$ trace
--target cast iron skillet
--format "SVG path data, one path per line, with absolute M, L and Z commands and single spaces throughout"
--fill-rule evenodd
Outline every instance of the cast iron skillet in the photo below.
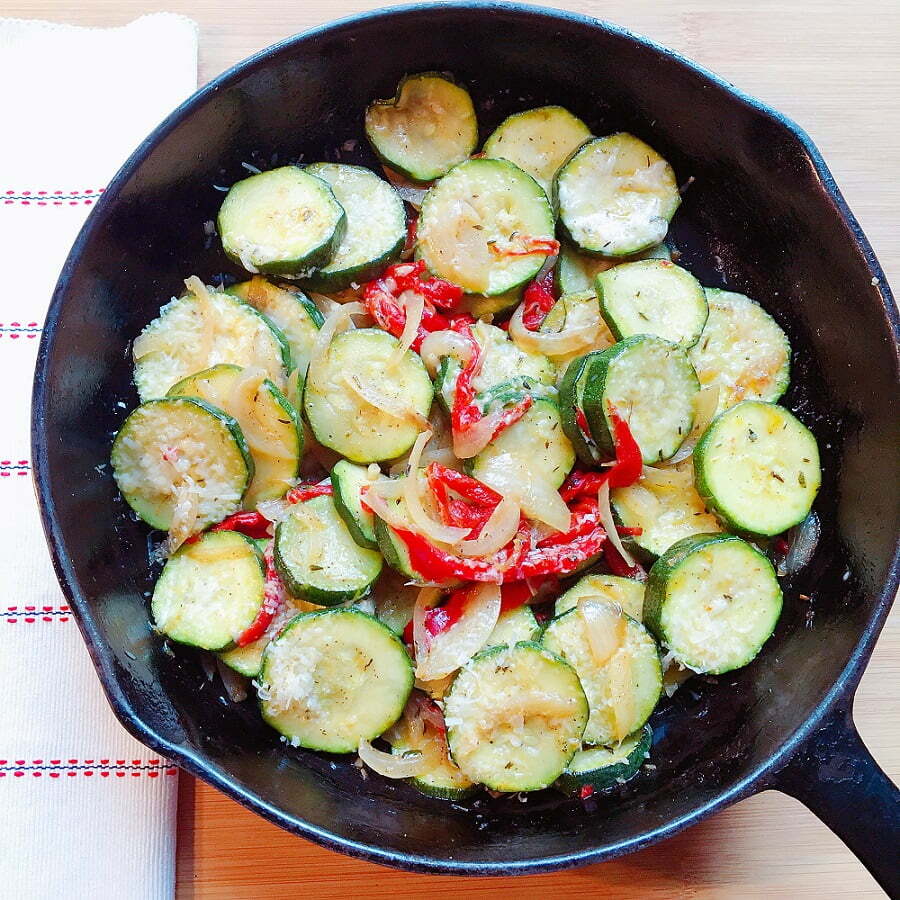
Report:
M 586 18 L 521 6 L 450 2 L 382 11 L 319 28 L 264 51 L 221 76 L 180 107 L 144 142 L 114 179 L 75 243 L 52 299 L 36 372 L 33 413 L 35 473 L 45 528 L 58 573 L 111 703 L 122 722 L 138 739 L 287 830 L 343 852 L 401 868 L 463 874 L 512 874 L 544 871 L 609 858 L 653 843 L 750 794 L 775 787 L 804 801 L 844 839 L 888 890 L 899 890 L 895 853 L 899 822 L 897 792 L 860 742 L 850 716 L 854 691 L 898 585 L 898 317 L 879 265 L 815 147 L 798 127 L 695 65 L 620 29 Z M 787 331 L 795 348 L 793 385 L 785 401 L 814 429 L 823 452 L 824 483 L 817 507 L 826 530 L 811 567 L 786 587 L 787 602 L 777 632 L 754 664 L 728 676 L 693 680 L 654 716 L 653 766 L 613 796 L 576 804 L 552 794 L 450 806 L 374 776 L 363 782 L 348 760 L 286 749 L 260 721 L 253 703 L 222 703 L 190 652 L 167 653 L 149 627 L 146 594 L 152 586 L 147 529 L 128 515 L 105 465 L 113 433 L 137 398 L 130 384 L 129 341 L 193 272 L 212 282 L 220 271 L 237 275 L 204 230 L 224 196 L 213 188 L 245 176 L 242 160 L 263 168 L 293 160 L 338 159 L 373 165 L 362 135 L 362 112 L 369 99 L 391 95 L 400 75 L 426 69 L 450 70 L 470 86 L 486 133 L 510 112 L 545 102 L 566 104 L 599 135 L 625 128 L 646 139 L 672 162 L 682 182 L 694 175 L 672 233 L 687 265 L 706 285 L 730 287 L 760 299 Z

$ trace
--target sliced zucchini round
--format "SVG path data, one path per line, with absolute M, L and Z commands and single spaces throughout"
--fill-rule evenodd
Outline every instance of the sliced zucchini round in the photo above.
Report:
M 151 610 L 155 629 L 174 641 L 214 651 L 230 648 L 242 633 L 253 624 L 262 606 L 264 597 L 264 569 L 261 556 L 252 540 L 237 532 L 221 531 L 204 534 L 197 542 L 183 545 L 167 562 L 155 586 L 151 603 Z
M 563 774 L 554 785 L 564 793 L 579 796 L 583 788 L 589 787 L 596 791 L 617 787 L 635 776 L 649 755 L 652 744 L 652 729 L 647 725 L 627 737 L 615 747 L 590 747 L 577 752 Z
M 589 292 L 596 295 L 596 276 L 619 264 L 618 260 L 586 255 L 580 252 L 568 244 L 562 244 L 554 271 L 554 283 L 559 294 Z
M 720 392 L 718 408 L 720 412 L 744 399 L 779 400 L 789 385 L 791 348 L 786 335 L 775 321 L 754 301 L 742 294 L 707 287 L 705 291 L 709 308 L 709 316 L 699 340 L 688 352 L 702 386 L 717 384 Z
M 139 517 L 152 527 L 164 531 L 170 530 L 175 520 L 185 514 L 182 507 L 196 504 L 192 531 L 198 531 L 236 511 L 253 474 L 253 460 L 238 423 L 220 410 L 194 398 L 171 398 L 150 401 L 140 406 L 129 415 L 116 435 L 111 452 L 113 475 L 124 498 Z
M 324 320 L 322 314 L 311 300 L 297 288 L 287 288 L 275 285 L 260 276 L 255 276 L 251 280 L 237 284 L 226 290 L 249 304 L 261 313 L 282 332 L 290 349 L 291 363 L 289 368 L 298 369 L 305 374 L 316 338 Z
M 427 182 L 446 174 L 453 166 L 469 157 L 478 141 L 478 124 L 471 98 L 465 89 L 445 76 L 436 73 L 426 72 L 405 77 L 399 84 L 396 96 L 389 100 L 378 100 L 369 105 L 365 114 L 365 133 L 375 153 L 386 165 L 414 181 Z
M 695 488 L 692 461 L 687 459 L 674 466 L 664 469 L 647 470 L 640 480 L 627 487 L 612 489 L 610 497 L 612 508 L 617 519 L 625 528 L 642 528 L 641 534 L 624 538 L 642 559 L 653 561 L 681 538 L 701 533 L 714 533 L 722 530 L 715 516 L 709 512 Z
M 537 620 L 530 606 L 523 605 L 518 607 L 501 612 L 496 624 L 485 645 L 489 647 L 503 644 L 508 645 L 513 645 L 520 642 L 533 640 L 539 627 Z
M 546 510 L 546 498 L 549 491 L 555 493 L 574 464 L 575 456 L 572 446 L 561 426 L 559 409 L 555 402 L 547 398 L 535 398 L 531 407 L 523 417 L 500 433 L 485 449 L 474 458 L 471 468 L 471 475 L 505 496 L 517 496 L 523 515 L 540 520 Z
M 419 591 L 417 586 L 410 584 L 407 576 L 386 566 L 373 588 L 372 597 L 374 601 L 376 617 L 398 635 L 402 635 L 412 618 L 414 605 Z
M 409 580 L 420 584 L 425 583 L 433 584 L 435 580 L 432 574 L 427 575 L 417 570 L 414 563 L 414 555 L 410 553 L 406 543 L 391 526 L 387 525 L 383 520 L 375 516 L 375 535 L 379 550 L 388 566 L 405 576 Z M 404 521 L 409 521 L 410 517 L 405 507 L 405 503 L 402 497 L 386 501 L 396 506 L 399 518 Z M 454 580 L 450 580 L 440 585 L 446 588 L 458 586 L 461 582 Z
M 577 606 L 579 600 L 583 597 L 597 597 L 619 605 L 626 614 L 637 621 L 641 621 L 644 595 L 644 583 L 635 580 L 617 576 L 600 574 L 586 575 L 568 590 L 556 599 L 554 609 L 555 616 L 559 616 L 563 613 Z
M 380 735 L 400 717 L 411 692 L 414 680 L 412 663 L 400 639 L 375 618 L 354 608 L 340 608 L 297 615 L 266 648 L 258 681 L 260 706 L 264 720 L 288 739 L 292 745 L 333 753 L 355 752 L 362 740 L 371 740 Z
M 588 717 L 588 705 L 583 689 L 573 668 L 561 658 L 537 644 L 524 642 L 511 647 L 501 645 L 480 652 L 459 671 L 444 699 L 444 710 L 449 748 L 454 761 L 464 774 L 496 791 L 532 791 L 548 787 L 562 773 L 579 747 Z
M 511 313 L 522 300 L 523 289 L 521 286 L 495 296 L 486 296 L 479 294 L 466 294 L 460 306 L 461 310 L 469 313 L 476 319 L 490 319 Z
M 291 364 L 290 348 L 278 329 L 250 305 L 229 294 L 204 288 L 173 300 L 161 308 L 159 316 L 148 324 L 134 343 L 134 381 L 142 401 L 163 397 L 172 386 L 184 378 L 218 363 L 229 363 L 244 367 L 258 366 L 264 369 L 268 377 L 279 387 L 284 384 L 284 372 Z
M 259 674 L 265 649 L 291 619 L 300 613 L 312 611 L 319 607 L 302 600 L 286 595 L 279 609 L 263 636 L 252 642 L 243 646 L 237 646 L 218 654 L 221 661 L 231 669 L 248 678 L 256 678 Z
M 343 520 L 339 515 L 330 496 L 319 496 L 293 505 L 289 513 L 276 527 L 274 556 L 277 569 L 292 594 L 320 605 L 331 606 L 354 601 L 368 594 L 382 569 L 382 558 L 378 552 L 360 547 L 352 538 Z
M 557 372 L 564 374 L 572 360 L 591 350 L 608 348 L 615 340 L 602 318 L 598 316 L 598 303 L 595 290 L 562 294 L 543 320 L 539 330 L 543 333 L 556 333 L 565 329 L 573 329 L 599 321 L 597 333 L 592 345 L 564 353 L 554 354 L 552 358 L 557 367 Z
M 525 351 L 510 340 L 504 330 L 484 322 L 477 322 L 472 329 L 472 334 L 484 351 L 481 369 L 472 380 L 472 385 L 478 395 L 477 399 L 484 403 L 497 399 L 497 388 L 504 388 L 499 393 L 506 394 L 511 390 L 522 394 L 532 387 L 554 385 L 556 368 L 549 358 L 541 354 Z M 459 362 L 450 356 L 442 358 L 435 381 L 435 388 L 437 395 L 447 410 L 453 409 L 456 379 L 461 369 Z
M 300 277 L 327 263 L 340 243 L 346 227 L 346 214 L 327 183 L 295 166 L 286 166 L 253 175 L 234 184 L 229 191 L 219 211 L 217 228 L 225 253 L 237 264 L 254 273 L 266 273 Z
M 586 744 L 614 745 L 644 725 L 658 703 L 662 690 L 662 670 L 657 644 L 643 625 L 623 612 L 618 616 L 621 626 L 620 643 L 606 660 L 599 665 L 588 637 L 587 626 L 580 609 L 576 607 L 551 620 L 545 628 L 541 640 L 543 646 L 565 659 L 575 668 L 589 702 L 590 718 L 582 737 Z
M 402 719 L 391 730 L 386 736 L 391 744 L 393 754 L 402 756 L 411 752 L 417 752 L 423 756 L 427 767 L 422 774 L 410 779 L 410 783 L 423 794 L 440 799 L 451 800 L 460 800 L 472 795 L 476 789 L 476 785 L 462 773 L 450 757 L 445 736 L 437 731 L 430 723 L 425 723 L 423 732 L 414 734 Z
M 171 397 L 185 396 L 199 398 L 224 411 L 238 422 L 254 461 L 254 475 L 242 501 L 245 509 L 255 509 L 260 501 L 279 498 L 293 485 L 298 477 L 303 450 L 303 437 L 296 411 L 282 394 L 260 369 L 246 369 L 222 363 L 184 379 L 168 390 Z
M 748 399 L 718 415 L 709 427 L 695 448 L 693 456 L 697 490 L 707 505 L 728 527 L 758 535 L 775 536 L 800 522 L 808 515 L 822 482 L 818 448 L 815 437 L 792 413 L 777 404 Z
M 420 584 L 435 584 L 434 575 L 421 572 L 416 569 L 413 557 L 410 553 L 407 545 L 391 526 L 387 525 L 382 519 L 375 517 L 375 532 L 378 548 L 383 557 L 385 563 L 411 581 Z M 439 585 L 445 588 L 451 588 L 460 585 L 459 580 L 449 580 Z M 403 501 L 393 501 L 401 505 Z
M 335 163 L 316 163 L 306 167 L 305 171 L 325 181 L 346 213 L 346 229 L 330 260 L 305 279 L 305 284 L 315 291 L 339 291 L 355 283 L 367 282 L 389 264 L 398 260 L 406 240 L 406 215 L 403 203 L 393 187 L 370 170 L 362 167 Z
M 563 244 L 554 271 L 554 280 L 559 295 L 589 291 L 593 294 L 596 292 L 596 276 L 619 264 L 621 260 L 587 255 L 566 244 Z M 671 261 L 671 251 L 666 243 L 660 243 L 636 255 L 633 259 L 663 259 Z
M 617 340 L 638 334 L 653 334 L 687 349 L 697 342 L 708 317 L 706 294 L 697 279 L 686 270 L 667 260 L 653 259 L 622 264 L 597 276 L 596 289 L 603 317 Z
M 334 466 L 331 473 L 334 505 L 354 540 L 362 547 L 370 549 L 377 549 L 374 526 L 374 515 L 361 504 L 361 489 L 372 482 L 366 467 L 356 465 L 345 460 L 340 460 Z
M 547 197 L 533 178 L 508 161 L 479 158 L 460 163 L 430 189 L 423 200 L 417 235 L 417 252 L 430 271 L 471 293 L 491 297 L 504 294 L 533 279 L 550 253 L 530 253 L 526 255 L 511 255 L 524 249 L 526 239 L 552 240 L 554 233 L 553 214 Z
M 484 143 L 483 152 L 486 157 L 507 159 L 536 179 L 549 198 L 557 171 L 576 149 L 591 137 L 589 129 L 580 119 L 561 106 L 546 106 L 525 111 L 511 115 L 500 124 Z
M 775 628 L 782 609 L 782 593 L 770 561 L 752 545 L 733 535 L 713 534 L 688 537 L 676 543 L 657 560 L 649 573 L 645 603 L 645 620 L 648 626 L 679 663 L 697 672 L 721 674 L 746 665 L 754 659 Z
M 685 351 L 677 346 L 654 336 L 636 335 L 592 356 L 583 390 L 584 410 L 592 436 L 606 457 L 615 456 L 610 405 L 628 421 L 635 439 L 641 448 L 644 462 L 650 464 L 667 459 L 676 452 L 693 427 L 695 394 L 699 392 L 699 383 Z
M 409 350 L 401 354 L 399 341 L 379 328 L 350 330 L 337 335 L 321 358 L 311 363 L 304 391 L 304 409 L 307 420 L 318 442 L 354 462 L 367 463 L 400 457 L 411 447 L 422 428 L 420 421 L 429 414 L 433 396 L 433 386 L 421 358 Z M 361 393 L 380 398 L 377 406 L 362 397 Z
M 591 370 L 600 351 L 595 351 L 584 355 L 574 358 L 567 367 L 559 388 L 559 404 L 561 425 L 579 460 L 587 465 L 595 465 L 600 459 L 600 450 L 592 435 L 583 430 L 579 412 L 584 412 L 586 407 L 585 390 Z M 548 315 L 553 315 L 555 308 Z
M 669 164 L 644 142 L 627 133 L 618 133 L 588 142 L 561 168 L 557 176 L 556 189 L 562 231 L 576 246 L 587 253 L 612 257 L 630 256 L 664 240 L 670 221 L 681 201 L 674 172 Z

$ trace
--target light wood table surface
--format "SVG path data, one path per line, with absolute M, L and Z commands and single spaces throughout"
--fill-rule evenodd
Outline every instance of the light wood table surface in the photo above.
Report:
M 751 798 L 665 843 L 622 859 L 566 872 L 516 879 L 458 879 L 401 873 L 343 857 L 286 834 L 200 782 L 182 774 L 179 803 L 178 896 L 184 898 L 345 897 L 536 897 L 540 896 L 618 898 L 880 897 L 876 883 L 837 838 L 794 799 L 772 792 Z M 556 5 L 615 22 L 682 52 L 797 120 L 817 143 L 880 258 L 890 282 L 900 290 L 900 2 L 896 0 L 662 0 L 557 0 Z M 122 24 L 143 13 L 166 9 L 189 15 L 200 24 L 200 83 L 260 48 L 314 25 L 387 3 L 350 0 L 4 0 L 1 14 L 99 26 Z M 896 782 L 900 773 L 900 617 L 895 612 L 881 637 L 857 696 L 855 721 L 874 755 Z M 896 477 L 896 473 L 873 473 L 873 477 Z

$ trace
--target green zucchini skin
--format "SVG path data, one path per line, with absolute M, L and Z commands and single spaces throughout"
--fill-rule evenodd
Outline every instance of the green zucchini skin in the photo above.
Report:
M 735 535 L 717 533 L 690 536 L 678 541 L 655 562 L 649 573 L 644 603 L 644 622 L 662 644 L 670 649 L 679 663 L 697 672 L 721 675 L 750 663 L 774 631 L 782 609 L 782 593 L 772 564 L 758 549 Z M 681 623 L 686 609 L 690 625 Z M 735 602 L 744 604 L 735 613 Z M 740 632 L 735 627 L 735 622 L 741 623 Z
M 335 506 L 354 540 L 362 547 L 373 550 L 378 548 L 375 532 L 374 515 L 363 508 L 360 499 L 360 490 L 369 480 L 366 468 L 341 459 L 332 469 L 331 478 Z
M 821 483 L 821 471 L 818 447 L 815 437 L 792 413 L 777 404 L 754 400 L 746 400 L 720 413 L 713 421 L 695 448 L 693 458 L 696 487 L 701 498 L 727 528 L 749 535 L 775 536 L 798 524 L 809 514 Z
M 550 786 L 565 769 L 577 750 L 589 714 L 587 701 L 575 671 L 566 661 L 535 642 L 521 642 L 512 646 L 500 645 L 480 651 L 458 673 L 444 699 L 444 708 L 450 754 L 460 770 L 472 780 L 498 791 L 533 791 Z M 566 703 L 566 714 L 554 716 L 552 728 L 544 716 L 523 713 L 521 735 L 511 737 L 505 732 L 497 732 L 491 741 L 477 739 L 487 720 L 508 715 L 509 704 L 545 695 L 552 685 L 557 699 Z M 523 743 L 533 749 L 527 757 L 522 752 Z
M 411 448 L 421 428 L 415 422 L 394 418 L 379 409 L 375 409 L 354 394 L 346 380 L 354 378 L 359 386 L 374 386 L 390 400 L 398 402 L 424 418 L 429 414 L 433 398 L 433 385 L 420 355 L 408 350 L 395 360 L 400 344 L 397 338 L 377 328 L 359 328 L 336 335 L 321 358 L 311 362 L 305 385 L 303 403 L 305 418 L 318 442 L 353 462 L 366 464 L 400 457 Z
M 561 106 L 545 106 L 512 114 L 500 124 L 484 143 L 483 152 L 487 157 L 507 159 L 520 167 L 537 181 L 551 198 L 555 176 L 560 167 L 592 135 L 585 123 Z
M 401 640 L 386 626 L 370 615 L 351 607 L 317 611 L 297 615 L 265 649 L 258 681 L 262 718 L 294 746 L 334 753 L 354 753 L 362 740 L 371 740 L 380 735 L 399 718 L 412 690 L 414 680 L 412 663 Z M 298 671 L 310 673 L 303 696 L 298 698 L 286 682 L 295 678 Z
M 376 516 L 374 525 L 377 547 L 387 565 L 416 583 L 424 583 L 427 579 L 413 567 L 408 550 L 402 540 L 386 522 Z M 459 581 L 449 581 L 442 584 L 443 587 L 450 588 L 460 585 Z
M 509 340 L 504 330 L 480 321 L 472 329 L 473 337 L 484 350 L 483 363 L 480 371 L 471 381 L 476 393 L 476 403 L 485 411 L 494 403 L 515 403 L 527 393 L 537 396 L 551 396 L 555 394 L 554 382 L 556 375 L 556 368 L 549 358 L 543 355 L 522 350 Z M 450 414 L 454 401 L 456 380 L 462 366 L 454 356 L 445 356 L 441 359 L 435 379 L 435 394 L 442 407 Z
M 632 486 L 612 489 L 610 496 L 611 507 L 617 523 L 627 528 L 641 528 L 641 534 L 623 538 L 623 542 L 642 563 L 649 566 L 664 552 L 678 540 L 691 534 L 710 533 L 723 530 L 717 518 L 707 509 L 694 484 L 693 463 L 689 458 L 664 470 L 668 478 L 666 485 L 658 487 L 648 477 L 643 477 Z M 647 492 L 655 501 L 649 509 L 646 505 Z
M 277 457 L 269 453 L 254 456 L 254 475 L 244 495 L 244 509 L 254 510 L 260 501 L 276 499 L 284 495 L 298 477 L 304 446 L 303 430 L 296 411 L 277 387 L 267 378 L 261 383 L 251 404 L 253 412 L 245 413 L 239 403 L 236 408 L 232 393 L 243 372 L 242 368 L 226 364 L 219 364 L 180 381 L 169 390 L 168 396 L 193 396 L 219 408 L 238 421 L 253 457 L 254 426 L 264 423 L 264 440 L 276 436 L 284 451 Z
M 162 459 L 162 454 L 168 446 L 177 446 L 186 434 L 196 443 L 205 430 L 203 454 L 189 461 L 195 474 L 207 470 L 205 481 L 210 480 L 208 460 L 217 457 L 221 463 L 227 462 L 232 472 L 228 481 L 211 486 L 215 495 L 210 501 L 208 513 L 198 519 L 197 528 L 201 529 L 236 511 L 254 473 L 253 459 L 238 422 L 219 409 L 197 398 L 180 397 L 172 398 L 167 397 L 142 403 L 128 416 L 115 437 L 110 457 L 114 478 L 126 502 L 142 520 L 153 528 L 163 531 L 171 529 L 175 498 L 173 493 L 153 496 L 153 483 L 138 470 L 151 464 L 151 460 Z
M 496 250 L 511 242 L 514 234 L 545 240 L 553 240 L 554 224 L 552 208 L 542 188 L 532 177 L 505 159 L 473 158 L 460 163 L 430 188 L 423 200 L 417 233 L 417 255 L 435 275 L 459 285 L 467 293 L 492 298 L 514 292 L 535 278 L 550 253 L 535 253 L 524 256 L 497 254 Z M 465 248 L 465 254 L 458 253 L 461 246 Z
M 747 398 L 775 402 L 784 394 L 790 382 L 791 348 L 787 336 L 774 319 L 755 301 L 745 295 L 725 290 L 705 288 L 709 311 L 709 316 L 699 340 L 688 352 L 702 386 L 717 385 L 720 392 L 718 406 L 719 413 Z
M 588 255 L 579 251 L 569 244 L 563 242 L 554 271 L 554 282 L 558 296 L 587 292 L 595 293 L 596 289 L 595 281 L 598 275 L 624 262 L 648 259 L 660 259 L 672 261 L 672 251 L 666 242 L 652 246 L 638 254 L 624 259 L 613 259 Z
M 595 285 L 603 317 L 618 342 L 635 334 L 653 334 L 687 349 L 696 343 L 706 323 L 709 312 L 706 296 L 700 283 L 686 270 L 665 259 L 651 259 L 621 264 L 596 276 Z
M 558 171 L 554 187 L 555 200 L 558 206 L 560 236 L 588 255 L 616 258 L 632 257 L 665 240 L 669 222 L 680 204 L 680 197 L 674 173 L 668 163 L 643 141 L 628 133 L 621 132 L 589 141 L 580 147 Z M 634 168 L 630 178 L 655 178 L 655 184 L 646 183 L 647 191 L 629 190 L 628 180 L 614 171 L 623 166 Z M 614 204 L 603 193 L 617 197 L 620 210 L 630 204 L 632 208 L 626 214 L 610 215 L 604 223 L 596 222 L 597 215 Z M 610 155 L 617 162 L 607 165 Z M 647 175 L 643 175 L 645 158 Z
M 591 787 L 595 792 L 618 787 L 636 775 L 647 758 L 652 747 L 653 731 L 646 723 L 640 730 L 629 736 L 616 748 L 586 748 L 576 753 L 566 770 L 556 781 L 555 787 L 565 794 L 579 796 L 583 788 Z
M 559 402 L 561 425 L 573 448 L 578 459 L 587 466 L 596 465 L 600 458 L 598 448 L 582 430 L 577 420 L 579 410 L 585 411 L 585 389 L 591 368 L 599 355 L 600 351 L 595 351 L 572 360 L 566 370 L 559 389 Z
M 362 548 L 353 539 L 329 496 L 319 496 L 295 505 L 289 514 L 276 526 L 274 554 L 276 568 L 292 594 L 322 606 L 333 606 L 355 601 L 367 595 L 381 572 L 383 558 L 375 551 Z M 315 560 L 307 559 L 305 554 L 314 550 L 317 555 Z M 314 523 L 313 529 L 305 527 Z
M 487 647 L 504 644 L 510 646 L 523 641 L 528 642 L 533 641 L 539 628 L 537 620 L 530 606 L 524 605 L 519 607 L 501 612 L 496 625 L 485 645 Z
M 217 229 L 225 252 L 233 262 L 255 272 L 297 278 L 329 262 L 346 231 L 346 215 L 327 183 L 295 166 L 286 166 L 250 176 L 236 183 L 229 191 L 218 214 Z M 306 239 L 293 243 L 285 236 L 271 233 L 279 230 L 272 218 L 280 213 L 286 215 L 293 208 L 284 195 L 292 191 L 297 195 L 290 198 L 293 202 L 303 202 L 311 220 L 321 219 L 317 232 Z M 284 221 L 284 232 L 295 232 L 296 216 Z M 271 190 L 275 197 L 268 203 L 265 195 Z
M 584 411 L 592 436 L 604 458 L 615 457 L 615 446 L 609 404 L 630 412 L 630 425 L 635 438 L 641 447 L 644 461 L 647 465 L 667 459 L 675 454 L 693 427 L 693 402 L 695 394 L 699 392 L 699 383 L 685 351 L 676 345 L 651 335 L 634 335 L 592 356 L 583 389 Z M 649 378 L 659 378 L 661 365 L 670 365 L 670 370 L 663 374 L 670 378 L 664 397 L 651 400 L 643 395 L 640 385 L 632 375 L 622 380 L 620 373 L 615 385 L 618 396 L 610 396 L 615 370 L 623 365 L 636 364 Z M 665 428 L 660 428 L 662 412 L 671 416 Z M 650 422 L 660 433 L 646 433 Z
M 549 621 L 541 634 L 541 644 L 573 666 L 579 677 L 590 707 L 590 717 L 583 736 L 584 743 L 607 745 L 641 728 L 652 714 L 662 693 L 662 672 L 659 651 L 654 639 L 642 623 L 624 613 L 626 637 L 621 647 L 602 665 L 596 665 L 584 621 L 578 609 L 574 607 Z M 618 722 L 615 707 L 624 698 L 630 717 L 625 724 Z M 624 684 L 620 676 L 623 664 L 629 674 Z
M 398 260 L 406 240 L 406 212 L 402 201 L 393 187 L 370 170 L 362 167 L 333 163 L 316 163 L 306 167 L 305 171 L 325 181 L 346 213 L 346 228 L 329 261 L 315 270 L 303 283 L 311 290 L 323 292 L 338 291 L 370 280 L 390 264 Z M 378 233 L 374 236 L 366 230 L 372 228 L 373 222 L 378 224 Z
M 365 112 L 365 132 L 371 147 L 382 163 L 414 182 L 426 183 L 445 175 L 452 167 L 468 158 L 477 146 L 478 134 L 476 114 L 468 91 L 445 73 L 424 72 L 408 75 L 401 80 L 394 97 L 386 100 L 375 100 Z M 446 146 L 425 148 L 424 133 L 441 127 L 446 129 Z M 440 123 L 428 122 L 429 95 L 436 95 L 445 112 Z M 402 128 L 396 129 L 403 137 L 391 133 L 384 116 L 401 111 L 407 113 Z M 424 120 L 422 129 L 416 127 L 417 113 Z
M 198 542 L 183 545 L 168 561 L 154 588 L 151 610 L 156 629 L 175 642 L 212 651 L 227 650 L 234 646 L 235 637 L 251 626 L 262 607 L 264 596 L 264 568 L 261 555 L 252 540 L 233 530 L 205 533 Z
M 273 284 L 258 275 L 253 279 L 226 288 L 226 292 L 236 296 L 254 308 L 281 332 L 290 350 L 290 362 L 284 365 L 287 370 L 299 368 L 304 377 L 318 332 L 324 322 L 323 315 L 311 300 L 299 289 Z
M 216 363 L 227 363 L 242 366 L 261 366 L 275 385 L 283 385 L 285 370 L 291 367 L 291 350 L 281 330 L 259 311 L 233 294 L 220 291 L 208 291 L 208 302 L 203 304 L 192 291 L 172 300 L 161 308 L 159 315 L 144 328 L 134 348 L 135 355 L 140 341 L 146 334 L 157 346 L 135 358 L 134 381 L 142 402 L 163 397 L 174 384 Z M 183 357 L 184 349 L 203 343 L 204 333 L 213 326 L 215 338 L 205 359 Z M 206 316 L 211 315 L 214 321 L 208 322 Z
M 557 617 L 577 606 L 579 599 L 584 596 L 594 596 L 599 595 L 619 605 L 627 615 L 638 621 L 642 621 L 643 600 L 645 588 L 643 583 L 635 580 L 618 576 L 593 574 L 585 576 L 556 599 L 554 606 L 554 616 Z

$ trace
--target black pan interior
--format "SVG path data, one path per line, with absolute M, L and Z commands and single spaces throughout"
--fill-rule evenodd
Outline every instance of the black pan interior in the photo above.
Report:
M 191 104 L 154 143 L 145 146 L 97 209 L 63 275 L 45 338 L 36 410 L 38 461 L 54 537 L 66 550 L 57 559 L 82 615 L 82 625 L 120 715 L 142 737 L 291 828 L 394 864 L 491 871 L 558 865 L 587 855 L 594 858 L 635 846 L 727 797 L 739 794 L 818 706 L 846 667 L 889 576 L 898 526 L 896 353 L 882 299 L 863 251 L 797 132 L 666 53 L 614 31 L 511 7 L 477 4 L 478 10 L 452 5 L 365 18 L 276 48 Z M 792 386 L 784 402 L 814 429 L 822 449 L 825 475 L 817 508 L 825 529 L 811 568 L 786 586 L 785 611 L 775 636 L 756 663 L 732 675 L 694 680 L 654 715 L 653 766 L 614 795 L 576 804 L 548 792 L 521 801 L 481 799 L 463 807 L 431 800 L 373 775 L 365 783 L 350 761 L 287 749 L 259 719 L 252 703 L 230 704 L 190 653 L 169 654 L 148 628 L 146 596 L 152 587 L 147 529 L 128 514 L 105 467 L 112 435 L 136 399 L 130 380 L 129 341 L 191 273 L 213 282 L 217 274 L 238 275 L 203 228 L 216 214 L 224 187 L 246 174 L 242 161 L 264 168 L 292 161 L 336 160 L 375 165 L 362 134 L 362 110 L 371 98 L 389 96 L 405 71 L 449 70 L 471 87 L 484 136 L 507 114 L 541 103 L 564 103 L 598 134 L 629 129 L 670 159 L 682 183 L 693 177 L 671 231 L 684 263 L 708 286 L 726 286 L 758 298 L 786 330 L 795 349 Z

